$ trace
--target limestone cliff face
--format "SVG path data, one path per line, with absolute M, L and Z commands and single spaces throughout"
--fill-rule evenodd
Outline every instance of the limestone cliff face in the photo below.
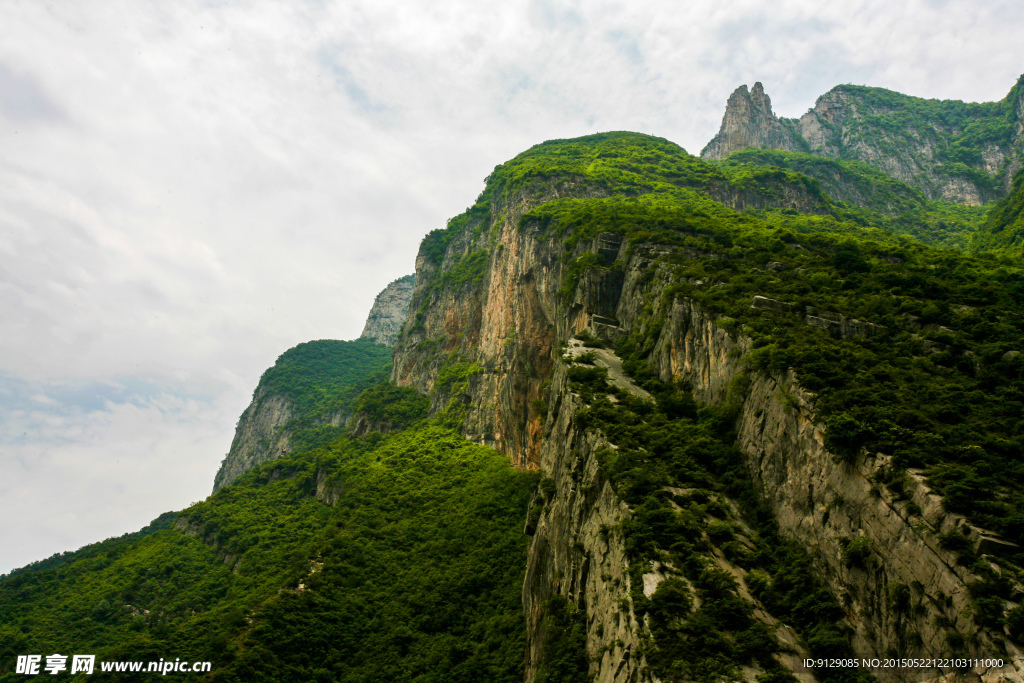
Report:
M 1000 670 L 977 670 L 964 680 L 1024 680 L 1024 657 L 1012 643 L 974 623 L 967 585 L 979 578 L 958 565 L 955 554 L 940 547 L 939 534 L 961 528 L 981 547 L 985 533 L 968 525 L 960 515 L 944 513 L 940 498 L 927 488 L 920 473 L 913 473 L 909 500 L 898 501 L 872 483 L 879 470 L 889 465 L 889 458 L 881 453 L 863 455 L 853 463 L 842 463 L 824 448 L 824 428 L 814 415 L 814 397 L 802 389 L 793 371 L 781 376 L 754 375 L 737 424 L 738 445 L 747 458 L 747 467 L 759 491 L 772 508 L 780 527 L 810 550 L 823 579 L 845 607 L 856 651 L 866 657 L 869 653 L 897 653 L 902 657 L 941 656 L 950 650 L 945 635 L 953 630 L 966 634 L 972 659 L 996 651 L 1008 664 Z M 687 299 L 676 299 L 652 358 L 664 379 L 689 380 L 697 397 L 709 402 L 721 401 L 730 381 L 743 372 L 743 358 L 750 342 L 725 333 Z M 932 669 L 911 674 L 882 670 L 873 671 L 881 680 L 958 680 L 956 673 Z M 916 608 L 909 614 L 896 612 L 886 592 L 896 584 L 915 587 Z M 843 556 L 848 542 L 865 537 L 873 555 L 863 566 L 850 566 Z M 917 503 L 922 514 L 911 514 L 909 502 Z
M 529 636 L 528 681 L 535 675 L 542 646 L 543 603 L 553 593 L 571 598 L 587 615 L 587 647 L 596 681 L 646 681 L 636 618 L 623 601 L 628 594 L 628 565 L 621 539 L 606 531 L 631 514 L 600 474 L 595 453 L 607 445 L 599 433 L 579 429 L 574 420 L 579 401 L 568 388 L 558 344 L 586 327 L 609 341 L 654 324 L 651 309 L 667 311 L 650 359 L 663 379 L 689 381 L 697 398 L 710 404 L 724 401 L 735 379 L 742 375 L 750 340 L 725 330 L 686 297 L 669 294 L 673 271 L 661 258 L 671 247 L 624 242 L 611 232 L 577 243 L 571 250 L 520 218 L 529 208 L 559 196 L 597 196 L 600 192 L 568 177 L 538 182 L 491 205 L 490 218 L 478 218 L 450 240 L 441 258 L 420 250 L 411 316 L 396 347 L 393 380 L 432 394 L 432 413 L 457 404 L 465 408 L 463 428 L 467 438 L 499 448 L 519 467 L 541 469 L 555 483 L 551 499 L 534 501 L 543 508 L 531 545 L 523 598 Z M 783 376 L 755 375 L 745 377 L 749 389 L 736 425 L 748 470 L 787 535 L 806 544 L 823 579 L 844 606 L 858 656 L 948 656 L 947 631 L 964 633 L 971 658 L 1003 657 L 1006 667 L 960 675 L 948 670 L 873 670 L 880 681 L 925 680 L 1024 680 L 1024 660 L 1011 642 L 974 624 L 966 585 L 974 579 L 938 541 L 938 533 L 966 525 L 962 518 L 942 512 L 940 501 L 916 477 L 911 496 L 923 512 L 918 516 L 871 484 L 871 476 L 888 463 L 885 454 L 869 454 L 850 464 L 839 463 L 823 446 L 823 427 L 814 414 L 814 400 L 791 373 Z M 561 293 L 568 265 L 588 253 L 607 266 L 586 269 L 570 293 Z M 887 596 L 896 583 L 913 588 L 914 613 L 896 612 Z M 850 541 L 864 536 L 872 555 L 864 564 L 850 567 L 843 553 Z M 816 311 L 812 318 L 835 322 L 839 334 L 870 334 L 838 314 Z M 474 370 L 452 391 L 443 379 L 457 361 Z M 473 276 L 454 281 L 475 253 L 482 266 Z M 786 664 L 804 680 L 814 679 L 794 662 Z M 687 258 L 708 258 L 707 254 L 682 250 Z M 658 570 L 653 566 L 649 574 L 656 586 Z
M 710 159 L 721 159 L 736 151 L 749 147 L 795 151 L 808 151 L 807 146 L 802 144 L 798 132 L 794 130 L 794 121 L 776 117 L 772 111 L 770 98 L 766 95 L 761 82 L 756 82 L 749 92 L 746 85 L 739 86 L 729 98 L 719 133 L 711 140 L 702 152 L 702 157 Z
M 599 196 L 601 192 L 571 178 L 558 178 L 523 189 L 491 207 L 491 215 L 504 217 L 495 223 L 474 223 L 452 240 L 439 264 L 432 262 L 422 250 L 417 259 L 417 283 L 409 318 L 395 351 L 392 379 L 398 384 L 417 387 L 422 393 L 432 393 L 431 414 L 436 414 L 454 400 L 465 405 L 468 411 L 463 430 L 471 440 L 499 449 L 519 467 L 535 468 L 539 466 L 542 418 L 534 405 L 546 397 L 541 385 L 552 376 L 556 343 L 568 330 L 577 331 L 590 322 L 584 313 L 566 318 L 557 303 L 564 269 L 558 245 L 536 239 L 538 228 L 517 228 L 521 214 L 540 204 L 560 196 Z M 434 390 L 441 371 L 453 358 L 479 368 L 459 395 Z M 434 285 L 470 259 L 482 254 L 485 260 L 476 276 L 458 284 L 441 288 Z
M 215 478 L 213 492 L 229 484 L 247 471 L 288 451 L 289 435 L 281 429 L 289 422 L 292 416 L 290 404 L 284 396 L 264 396 L 265 392 L 257 390 L 253 400 L 240 417 L 230 449 Z
M 292 402 L 285 396 L 269 393 L 261 386 L 256 392 L 251 402 L 239 419 L 230 449 L 215 477 L 213 493 L 228 485 L 244 473 L 258 466 L 288 454 L 292 447 L 292 433 L 287 427 L 295 416 Z M 337 427 L 344 425 L 348 412 L 337 412 L 326 416 L 318 423 Z
M 286 455 L 296 447 L 309 448 L 324 442 L 310 443 L 309 438 L 330 440 L 326 427 L 341 428 L 350 416 L 352 399 L 368 385 L 361 383 L 376 371 L 385 373 L 390 350 L 377 344 L 393 345 L 397 333 L 407 316 L 415 276 L 409 275 L 393 282 L 377 296 L 359 341 L 320 340 L 305 343 L 285 352 L 262 377 L 250 403 L 239 419 L 230 448 L 215 477 L 213 494 L 253 468 Z M 304 401 L 295 399 L 305 391 Z M 311 429 L 322 434 L 310 436 Z M 335 429 L 334 438 L 341 434 Z
M 415 274 L 405 276 L 394 281 L 378 294 L 368 316 L 363 330 L 359 338 L 368 339 L 389 346 L 394 346 L 404 323 L 408 315 L 410 302 L 415 285 Z
M 819 97 L 814 107 L 797 120 L 778 118 L 771 111 L 770 101 L 758 82 L 749 94 L 743 85 L 729 98 L 720 131 L 700 154 L 705 159 L 721 159 L 744 147 L 806 152 L 822 156 L 861 161 L 873 165 L 894 178 L 922 191 L 929 198 L 978 205 L 1009 193 L 1013 177 L 1024 161 L 1024 90 L 1019 82 L 1003 102 L 1005 111 L 994 113 L 989 105 L 962 105 L 973 112 L 950 123 L 943 117 L 926 112 L 930 102 L 877 89 L 840 85 Z M 982 138 L 964 135 L 971 122 L 989 119 L 1005 121 L 1005 129 Z
M 587 613 L 587 655 L 598 660 L 593 669 L 595 683 L 652 680 L 643 672 L 644 662 L 639 654 L 641 628 L 629 602 L 630 580 L 623 538 L 615 526 L 630 516 L 629 509 L 617 496 L 598 468 L 596 453 L 609 445 L 597 432 L 579 432 L 574 425 L 574 416 L 583 405 L 568 389 L 564 365 L 560 365 L 554 375 L 551 394 L 555 402 L 545 429 L 539 466 L 555 483 L 555 492 L 550 500 L 534 499 L 533 506 L 543 506 L 531 546 L 523 592 L 523 599 L 528 628 L 527 681 L 534 679 L 541 657 L 544 601 L 555 595 L 567 596 Z
M 552 376 L 556 342 L 589 327 L 617 328 L 616 311 L 623 286 L 618 271 L 599 267 L 585 272 L 567 308 L 559 298 L 568 262 L 592 252 L 611 264 L 622 256 L 622 239 L 609 232 L 576 247 L 570 255 L 555 241 L 541 237 L 541 226 L 528 221 L 520 227 L 520 219 L 528 210 L 559 197 L 605 197 L 606 190 L 572 177 L 555 177 L 524 186 L 491 205 L 488 218 L 477 218 L 449 242 L 439 260 L 431 260 L 422 246 L 416 262 L 416 284 L 410 306 L 410 317 L 396 346 L 391 380 L 432 395 L 431 415 L 437 414 L 455 399 L 468 409 L 464 430 L 468 438 L 506 453 L 519 468 L 539 467 L 542 417 L 535 406 L 548 397 L 544 384 Z M 708 195 L 734 209 L 777 207 L 792 208 L 807 213 L 826 213 L 825 204 L 812 188 L 781 183 L 766 190 L 709 187 Z M 479 369 L 459 396 L 436 384 L 443 368 L 456 359 Z M 477 263 L 480 271 L 451 285 L 454 273 L 465 272 L 468 263 Z

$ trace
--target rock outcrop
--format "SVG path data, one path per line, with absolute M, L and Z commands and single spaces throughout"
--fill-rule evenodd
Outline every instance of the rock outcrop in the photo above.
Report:
M 415 274 L 402 277 L 392 282 L 382 291 L 376 297 L 359 339 L 368 339 L 389 346 L 394 346 L 404 323 L 409 314 L 409 307 L 416 281 Z
M 544 604 L 554 595 L 566 596 L 587 614 L 587 655 L 598 660 L 593 668 L 595 683 L 650 681 L 641 654 L 641 627 L 629 603 L 630 581 L 624 541 L 619 525 L 630 516 L 629 508 L 618 497 L 598 467 L 597 452 L 610 445 L 599 433 L 579 431 L 574 425 L 574 417 L 583 404 L 569 389 L 564 366 L 558 366 L 552 382 L 552 395 L 556 401 L 546 425 L 540 461 L 541 470 L 555 483 L 550 500 L 534 499 L 533 506 L 542 506 L 531 546 L 523 592 L 523 600 L 528 630 L 527 681 L 533 680 L 542 659 Z
M 689 298 L 673 293 L 673 271 L 661 257 L 673 251 L 694 259 L 705 256 L 668 246 L 628 242 L 608 233 L 577 242 L 568 252 L 564 242 L 543 237 L 538 226 L 520 222 L 526 210 L 557 197 L 600 196 L 601 191 L 572 178 L 548 177 L 493 199 L 488 218 L 479 216 L 450 238 L 441 257 L 421 247 L 412 309 L 420 312 L 407 322 L 396 349 L 392 379 L 432 396 L 431 414 L 458 410 L 466 437 L 502 450 L 518 468 L 540 468 L 555 484 L 534 531 L 523 597 L 529 637 L 528 682 L 536 672 L 542 645 L 543 604 L 553 593 L 568 597 L 587 614 L 587 648 L 595 680 L 609 683 L 645 680 L 640 630 L 632 611 L 621 606 L 628 590 L 628 566 L 621 540 L 606 532 L 631 513 L 600 475 L 595 453 L 606 445 L 600 433 L 580 428 L 574 421 L 579 401 L 568 388 L 558 343 L 585 329 L 606 340 L 631 332 L 658 335 L 650 360 L 664 380 L 689 383 L 696 398 L 706 403 L 723 403 L 738 380 L 749 388 L 735 425 L 748 470 L 786 535 L 805 543 L 833 595 L 844 605 L 857 656 L 948 656 L 948 632 L 963 634 L 964 653 L 977 658 L 1003 657 L 1007 665 L 962 676 L 949 668 L 913 670 L 873 669 L 880 681 L 1024 680 L 1024 662 L 1011 642 L 972 621 L 967 584 L 974 579 L 939 542 L 939 533 L 964 525 L 962 518 L 943 513 L 936 497 L 919 481 L 912 488 L 922 514 L 874 487 L 870 478 L 888 463 L 884 454 L 864 454 L 853 463 L 842 463 L 824 448 L 824 429 L 814 412 L 814 397 L 803 391 L 794 375 L 746 374 L 745 359 L 752 341 L 717 323 Z M 838 336 L 873 335 L 875 328 L 830 311 L 807 311 Z M 456 272 L 471 254 L 487 253 L 486 267 L 476 276 L 445 287 L 445 273 Z M 895 609 L 887 596 L 894 586 L 910 587 L 916 602 L 912 617 Z M 843 552 L 858 537 L 871 549 L 871 560 L 852 567 Z M 585 257 L 592 263 L 565 293 L 569 269 Z M 788 304 L 765 299 L 753 305 L 787 314 Z M 464 380 L 453 384 L 447 378 L 458 372 Z
M 395 338 L 406 318 L 415 277 L 410 275 L 393 282 L 378 295 L 359 340 L 348 341 L 322 340 L 302 344 L 282 354 L 275 365 L 264 373 L 250 403 L 239 419 L 230 448 L 215 477 L 214 493 L 253 468 L 286 455 L 298 447 L 306 449 L 337 437 L 351 414 L 351 404 L 357 394 L 367 387 L 364 382 L 376 372 L 385 372 L 390 351 L 385 346 L 394 344 Z
M 230 449 L 215 477 L 213 493 L 232 482 L 246 472 L 259 465 L 286 454 L 289 449 L 290 435 L 282 428 L 291 420 L 292 412 L 290 403 L 285 396 L 266 396 L 266 392 L 258 389 L 251 402 L 239 419 Z
M 769 99 L 758 82 L 749 93 L 743 85 L 730 96 L 719 132 L 700 153 L 704 159 L 723 159 L 733 152 L 748 147 L 801 152 L 868 163 L 896 179 L 923 192 L 926 196 L 976 206 L 1009 193 L 1014 175 L 1024 164 L 1024 81 L 1023 77 L 1002 102 L 981 104 L 950 103 L 911 97 L 878 88 L 840 85 L 818 98 L 814 107 L 797 120 L 774 116 Z M 971 129 L 971 124 L 987 124 L 994 121 L 1005 123 L 999 131 Z
M 719 133 L 708 144 L 701 153 L 702 157 L 710 159 L 723 159 L 733 152 L 749 147 L 803 152 L 809 150 L 802 140 L 793 120 L 779 118 L 774 115 L 769 98 L 760 82 L 756 82 L 749 92 L 746 85 L 739 86 L 729 98 Z
M 239 419 L 230 449 L 215 477 L 213 493 L 230 484 L 241 475 L 258 466 L 289 454 L 293 447 L 293 432 L 289 427 L 295 413 L 292 403 L 287 396 L 267 392 L 265 388 L 259 387 L 251 402 Z M 337 411 L 320 417 L 317 424 L 341 427 L 349 416 L 348 411 Z

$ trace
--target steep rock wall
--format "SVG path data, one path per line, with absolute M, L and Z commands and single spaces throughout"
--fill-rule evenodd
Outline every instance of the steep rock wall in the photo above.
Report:
M 469 439 L 501 450 L 520 468 L 538 467 L 542 416 L 533 405 L 545 397 L 540 385 L 552 375 L 554 343 L 570 329 L 576 331 L 587 322 L 580 316 L 561 317 L 557 302 L 563 274 L 560 244 L 537 239 L 538 228 L 518 229 L 519 218 L 532 207 L 561 196 L 602 196 L 602 192 L 570 178 L 560 178 L 533 186 L 491 206 L 491 216 L 503 217 L 498 222 L 472 225 L 450 243 L 440 264 L 431 263 L 422 250 L 417 259 L 417 283 L 411 308 L 413 312 L 396 347 L 392 377 L 394 381 L 432 395 L 431 415 L 443 410 L 454 398 L 469 410 L 462 428 Z M 442 369 L 456 361 L 478 368 L 459 397 L 434 388 Z M 486 249 L 488 262 L 479 277 L 456 286 L 436 286 L 469 255 Z
M 240 417 L 230 449 L 215 477 L 213 492 L 231 483 L 245 472 L 286 452 L 289 446 L 289 435 L 283 429 L 293 416 L 290 404 L 284 396 L 264 396 L 265 391 L 258 391 L 252 401 Z
M 702 157 L 710 159 L 723 159 L 733 152 L 749 147 L 805 152 L 808 148 L 795 133 L 792 121 L 780 119 L 774 115 L 769 98 L 760 82 L 756 82 L 749 92 L 746 85 L 739 86 L 728 99 L 719 133 L 708 144 L 701 153 Z
M 779 118 L 773 114 L 769 99 L 758 82 L 750 92 L 743 85 L 730 96 L 719 132 L 700 153 L 703 159 L 721 159 L 745 147 L 805 152 L 827 157 L 858 160 L 879 168 L 893 178 L 918 189 L 930 198 L 975 205 L 1003 196 L 1010 191 L 1013 175 L 1024 165 L 1024 90 L 1018 82 L 1006 100 L 1009 127 L 1004 135 L 979 143 L 969 142 L 977 147 L 977 158 L 944 155 L 965 132 L 961 126 L 949 124 L 940 116 L 900 118 L 897 126 L 886 126 L 877 122 L 900 115 L 901 108 L 922 100 L 880 90 L 837 86 L 817 99 L 814 107 L 798 119 Z M 889 104 L 875 102 L 868 90 L 891 95 Z M 979 179 L 978 175 L 991 177 L 993 181 Z
M 212 492 L 216 493 L 221 488 L 228 485 L 247 471 L 285 455 L 291 450 L 291 434 L 286 427 L 295 416 L 291 402 L 283 395 L 266 395 L 265 389 L 260 388 L 255 394 L 252 401 L 239 419 L 230 449 L 216 475 Z M 339 412 L 325 416 L 319 423 L 337 427 L 343 425 L 348 413 Z
M 961 518 L 943 513 L 939 502 L 917 478 L 912 495 L 925 513 L 916 518 L 869 480 L 888 460 L 879 453 L 842 465 L 823 447 L 823 428 L 814 415 L 813 402 L 793 376 L 744 375 L 750 340 L 732 334 L 685 297 L 664 297 L 673 270 L 660 259 L 670 250 L 689 258 L 709 258 L 708 254 L 653 245 L 630 244 L 607 232 L 577 244 L 571 254 L 531 224 L 518 228 L 519 218 L 530 207 L 557 196 L 586 195 L 588 189 L 561 178 L 491 206 L 496 222 L 481 221 L 453 239 L 440 263 L 430 262 L 422 251 L 417 263 L 418 282 L 410 317 L 396 350 L 393 380 L 432 394 L 434 414 L 455 402 L 466 408 L 463 428 L 467 438 L 499 448 L 519 467 L 540 468 L 554 478 L 555 497 L 547 503 L 531 546 L 524 598 L 530 636 L 530 671 L 536 672 L 544 601 L 554 593 L 570 597 L 588 612 L 588 651 L 596 658 L 591 671 L 602 681 L 637 680 L 643 666 L 633 658 L 636 620 L 620 608 L 628 566 L 618 541 L 601 533 L 629 513 L 599 476 L 594 455 L 601 447 L 600 438 L 572 431 L 573 400 L 553 354 L 557 342 L 587 327 L 609 340 L 631 332 L 658 336 L 650 359 L 664 379 L 688 382 L 699 401 L 722 403 L 737 384 L 749 388 L 737 421 L 738 442 L 760 494 L 772 507 L 785 534 L 806 544 L 830 589 L 845 607 L 858 656 L 949 656 L 948 631 L 964 634 L 971 657 L 1003 657 L 1008 663 L 1002 669 L 961 674 L 935 669 L 915 671 L 878 668 L 878 680 L 1024 680 L 1015 646 L 974 624 L 966 585 L 972 578 L 938 542 L 938 533 L 965 524 Z M 617 268 L 593 268 L 582 274 L 570 297 L 559 298 L 568 263 L 589 250 Z M 430 286 L 482 248 L 489 252 L 485 269 L 456 288 Z M 436 390 L 454 358 L 477 369 L 456 391 Z M 873 559 L 862 567 L 848 565 L 843 554 L 848 542 L 859 537 L 868 537 Z M 915 609 L 912 616 L 894 609 L 888 596 L 895 584 L 913 588 Z
M 651 680 L 643 673 L 644 661 L 639 655 L 641 630 L 629 601 L 630 581 L 623 539 L 617 525 L 629 517 L 629 509 L 618 497 L 598 467 L 597 452 L 609 445 L 599 434 L 578 432 L 573 419 L 583 404 L 568 390 L 565 367 L 559 364 L 552 382 L 553 404 L 546 424 L 540 458 L 540 468 L 554 483 L 554 494 L 549 501 L 534 499 L 533 505 L 543 505 L 530 548 L 523 592 L 523 601 L 528 630 L 527 681 L 532 681 L 542 660 L 544 605 L 549 598 L 558 595 L 567 597 L 587 614 L 587 655 L 594 663 L 591 670 L 595 683 L 641 682 Z
M 394 346 L 408 315 L 409 307 L 415 285 L 415 274 L 405 276 L 394 281 L 378 294 L 369 313 L 361 335 L 359 339 L 368 339 L 389 346 Z
M 824 427 L 814 416 L 813 397 L 802 389 L 792 371 L 783 376 L 745 375 L 743 358 L 750 341 L 729 335 L 689 300 L 675 298 L 652 358 L 663 379 L 689 382 L 696 397 L 713 404 L 724 400 L 733 378 L 745 376 L 750 388 L 737 420 L 738 446 L 746 457 L 747 469 L 763 499 L 771 506 L 782 531 L 806 545 L 832 593 L 841 600 L 854 633 L 853 647 L 861 656 L 940 657 L 953 655 L 946 635 L 953 631 L 965 635 L 970 658 L 1005 658 L 1006 666 L 998 670 L 979 669 L 961 679 L 949 669 L 912 671 L 874 670 L 880 680 L 1024 680 L 1024 659 L 1013 644 L 974 623 L 967 584 L 980 578 L 958 566 L 955 553 L 941 548 L 938 535 L 959 527 L 976 534 L 959 515 L 944 513 L 939 497 L 929 491 L 920 475 L 913 476 L 910 497 L 922 510 L 922 515 L 911 514 L 907 501 L 900 502 L 873 483 L 873 476 L 890 462 L 884 454 L 864 454 L 853 463 L 840 462 L 824 448 Z M 850 566 L 843 554 L 850 540 L 867 538 L 873 558 L 863 566 Z M 911 615 L 894 609 L 888 593 L 897 584 L 913 588 L 916 607 Z
M 431 415 L 437 415 L 455 399 L 469 411 L 462 428 L 469 439 L 506 453 L 517 467 L 535 468 L 539 465 L 542 416 L 535 407 L 547 397 L 542 384 L 551 377 L 555 344 L 590 326 L 614 334 L 623 276 L 616 269 L 598 268 L 585 272 L 566 305 L 560 297 L 568 263 L 585 253 L 595 253 L 610 265 L 627 256 L 621 237 L 609 232 L 579 243 L 568 255 L 559 239 L 543 234 L 540 225 L 519 223 L 524 213 L 541 204 L 562 197 L 603 197 L 606 190 L 571 177 L 558 177 L 522 187 L 507 197 L 493 199 L 489 219 L 476 221 L 452 239 L 439 263 L 429 259 L 421 246 L 416 265 L 417 277 L 408 319 L 396 347 L 391 380 L 432 395 Z M 775 192 L 761 188 L 709 187 L 708 195 L 737 210 L 775 206 L 819 214 L 826 210 L 821 197 L 810 188 L 786 185 Z M 457 397 L 436 383 L 444 368 L 457 361 L 479 369 Z M 450 284 L 447 277 L 483 251 L 487 258 L 477 277 Z M 651 247 L 642 247 L 636 258 L 643 259 Z

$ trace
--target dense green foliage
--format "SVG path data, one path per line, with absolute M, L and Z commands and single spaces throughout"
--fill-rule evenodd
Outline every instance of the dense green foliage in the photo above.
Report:
M 937 200 L 927 200 L 921 192 L 890 177 L 878 169 L 861 162 L 828 158 L 813 155 L 775 150 L 745 149 L 734 153 L 720 163 L 728 169 L 741 169 L 749 165 L 775 167 L 797 172 L 815 179 L 827 194 L 838 203 L 831 208 L 836 217 L 862 225 L 875 225 L 895 234 L 913 237 L 927 244 L 951 248 L 966 249 L 985 218 L 986 209 Z
M 998 250 L 1017 258 L 1024 254 L 1024 168 L 1015 175 L 1010 194 L 995 204 L 987 214 L 982 228 L 976 233 L 973 247 L 977 250 Z
M 612 480 L 620 497 L 630 505 L 633 516 L 621 525 L 631 569 L 632 603 L 640 618 L 647 613 L 652 637 L 645 653 L 657 676 L 665 681 L 716 680 L 738 677 L 738 666 L 759 664 L 771 681 L 793 681 L 772 656 L 782 650 L 774 628 L 754 617 L 755 605 L 741 596 L 736 580 L 718 559 L 718 553 L 748 572 L 751 591 L 776 617 L 797 628 L 815 657 L 843 657 L 853 654 L 839 623 L 844 616 L 841 608 L 816 579 L 808 557 L 799 546 L 781 537 L 769 513 L 756 497 L 729 429 L 743 389 L 734 386 L 727 406 L 699 408 L 688 393 L 664 385 L 653 377 L 635 344 L 627 340 L 618 346 L 626 369 L 657 397 L 655 403 L 645 402 L 607 383 L 602 368 L 573 367 L 568 370 L 572 388 L 590 405 L 577 414 L 577 422 L 587 428 L 599 428 L 617 448 L 601 451 L 601 471 Z M 664 580 L 649 599 L 642 593 L 642 577 L 654 563 L 676 568 L 682 575 Z M 849 681 L 870 679 L 855 671 L 830 669 L 816 672 L 822 681 Z M 745 515 L 737 518 L 729 501 L 738 501 Z M 700 608 L 694 608 L 693 591 L 700 599 Z
M 856 437 L 844 437 L 847 450 L 863 447 L 892 454 L 898 466 L 928 468 L 931 482 L 946 494 L 947 508 L 970 515 L 978 524 L 1024 542 L 1024 431 L 1024 365 L 1018 351 L 1024 331 L 1024 272 L 1002 262 L 931 251 L 916 245 L 852 239 L 842 234 L 795 232 L 806 227 L 796 220 L 789 231 L 750 233 L 733 240 L 742 250 L 728 258 L 678 261 L 677 284 L 666 296 L 687 295 L 753 339 L 752 366 L 775 374 L 794 367 L 802 385 L 816 394 L 815 410 L 832 427 L 853 422 L 862 426 Z M 812 307 L 880 325 L 872 336 L 840 336 L 806 324 Z M 754 294 L 793 304 L 789 312 L 771 312 L 750 307 Z M 769 259 L 784 266 L 779 272 L 762 268 Z M 697 280 L 717 283 L 712 286 L 692 284 Z M 779 250 L 773 239 L 788 245 Z
M 376 425 L 384 427 L 378 431 L 402 431 L 418 421 L 427 417 L 430 401 L 428 397 L 422 395 L 412 387 L 401 387 L 389 382 L 383 382 L 359 394 L 354 407 L 354 413 L 366 415 Z
M 496 168 L 488 180 L 488 189 L 495 197 L 506 197 L 525 190 L 539 181 L 568 179 L 579 187 L 585 185 L 614 195 L 633 196 L 658 188 L 689 187 L 706 187 L 715 183 L 725 185 L 729 182 L 717 166 L 687 154 L 681 147 L 665 139 L 627 132 L 610 132 L 566 140 L 551 140 L 535 146 Z
M 535 681 L 537 683 L 589 683 L 587 654 L 586 649 L 586 615 L 569 600 L 561 595 L 550 598 L 544 605 L 542 628 L 542 638 L 543 642 L 540 665 Z
M 264 372 L 256 391 L 257 403 L 272 396 L 283 396 L 288 399 L 294 418 L 281 428 L 291 432 L 292 451 L 308 450 L 338 438 L 344 434 L 344 427 L 332 427 L 329 423 L 332 416 L 339 414 L 343 417 L 351 413 L 355 399 L 363 390 L 386 379 L 390 371 L 392 351 L 390 347 L 363 339 L 353 341 L 321 340 L 302 343 L 281 354 L 274 365 Z
M 927 167 L 936 161 L 931 171 L 937 175 L 963 179 L 975 185 L 984 196 L 992 198 L 1003 195 L 1002 183 L 1005 167 L 990 175 L 984 168 L 983 149 L 992 144 L 1010 149 L 1017 118 L 1017 103 L 1024 80 L 1023 76 L 1002 101 L 987 103 L 967 103 L 957 100 L 929 100 L 905 95 L 880 88 L 848 85 L 839 86 L 836 90 L 845 95 L 842 99 L 849 108 L 856 101 L 856 111 L 844 117 L 844 132 L 825 121 L 824 125 L 835 146 L 851 159 L 859 158 L 864 149 L 872 148 L 889 157 Z M 934 152 L 921 147 L 925 142 Z
M 21 680 L 12 672 L 16 654 L 91 653 L 99 660 L 154 660 L 163 657 L 213 661 L 213 672 L 205 681 L 521 681 L 524 640 L 520 596 L 526 554 L 522 523 L 535 476 L 514 471 L 502 455 L 465 441 L 459 434 L 429 421 L 393 436 L 336 441 L 328 447 L 275 461 L 242 476 L 237 482 L 182 513 L 181 521 L 192 533 L 166 528 L 135 538 L 116 539 L 82 549 L 78 553 L 0 578 L 0 680 Z M 328 506 L 316 499 L 317 487 L 337 498 Z
M 982 526 L 1024 542 L 1024 374 L 1024 355 L 1017 355 L 1024 332 L 1024 270 L 996 258 L 936 250 L 876 228 L 835 218 L 774 209 L 739 214 L 697 193 L 675 190 L 627 197 L 555 199 L 525 214 L 522 221 L 565 243 L 567 293 L 581 272 L 599 265 L 586 253 L 574 259 L 578 246 L 605 230 L 633 240 L 681 247 L 662 259 L 673 266 L 672 284 L 650 305 L 644 351 L 651 351 L 673 298 L 687 296 L 721 319 L 722 326 L 753 338 L 753 367 L 775 373 L 794 366 L 803 385 L 817 394 L 816 410 L 822 418 L 843 415 L 862 426 L 855 445 L 894 454 L 899 467 L 928 467 L 931 483 L 946 493 L 949 508 L 969 515 Z M 833 312 L 878 325 L 873 336 L 838 337 L 805 321 L 810 309 Z M 781 301 L 788 312 L 772 312 L 751 307 L 755 294 Z
M 872 208 L 894 215 L 924 206 L 926 199 L 920 191 L 896 180 L 874 167 L 861 162 L 827 158 L 811 154 L 762 149 L 747 148 L 733 153 L 721 162 L 724 167 L 730 169 L 748 164 L 781 168 L 801 173 L 818 181 L 824 191 L 836 200 L 849 202 L 863 208 Z

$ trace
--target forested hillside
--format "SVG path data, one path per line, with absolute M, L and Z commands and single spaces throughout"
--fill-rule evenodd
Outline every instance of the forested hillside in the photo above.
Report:
M 94 653 L 99 661 L 181 659 L 213 662 L 211 681 L 375 681 L 397 679 L 449 681 L 520 681 L 524 638 L 519 596 L 527 541 L 521 530 L 535 475 L 514 471 L 500 454 L 469 443 L 451 429 L 429 422 L 397 435 L 350 439 L 259 467 L 208 499 L 134 536 L 114 539 L 14 572 L 0 580 L 0 681 L 23 680 L 12 671 L 17 654 Z M 96 673 L 91 679 L 120 678 Z
M 544 142 L 494 168 L 474 205 L 422 240 L 415 279 L 401 279 L 403 300 L 388 315 L 410 312 L 393 349 L 367 341 L 312 341 L 285 352 L 261 379 L 209 498 L 134 533 L 44 560 L 0 578 L 0 681 L 22 680 L 13 667 L 18 654 L 90 653 L 102 660 L 210 660 L 211 673 L 178 677 L 212 681 L 490 681 L 638 683 L 742 680 L 770 683 L 1024 680 L 1024 381 L 1024 267 L 1020 265 L 1021 174 L 1006 195 L 995 172 L 973 177 L 992 144 L 1001 152 L 1000 174 L 1015 164 L 1015 101 L 959 107 L 847 86 L 833 91 L 848 118 L 827 137 L 862 151 L 886 146 L 906 165 L 922 161 L 899 146 L 928 126 L 947 126 L 927 140 L 943 152 L 926 172 L 969 180 L 986 202 L 955 202 L 927 178 L 910 181 L 857 154 L 814 155 L 811 143 L 792 150 L 737 149 L 719 159 L 699 159 L 666 139 L 622 131 Z M 954 657 L 967 662 L 909 667 L 863 666 L 864 659 Z M 856 660 L 857 666 L 806 666 L 808 660 Z
M 230 449 L 215 478 L 214 492 L 255 466 L 275 459 L 290 452 L 301 451 L 331 442 L 345 434 L 345 422 L 350 417 L 355 399 L 364 390 L 385 378 L 390 370 L 391 348 L 368 339 L 359 339 L 352 341 L 320 340 L 303 343 L 283 353 L 272 367 L 265 371 L 253 394 L 253 400 L 241 417 Z

